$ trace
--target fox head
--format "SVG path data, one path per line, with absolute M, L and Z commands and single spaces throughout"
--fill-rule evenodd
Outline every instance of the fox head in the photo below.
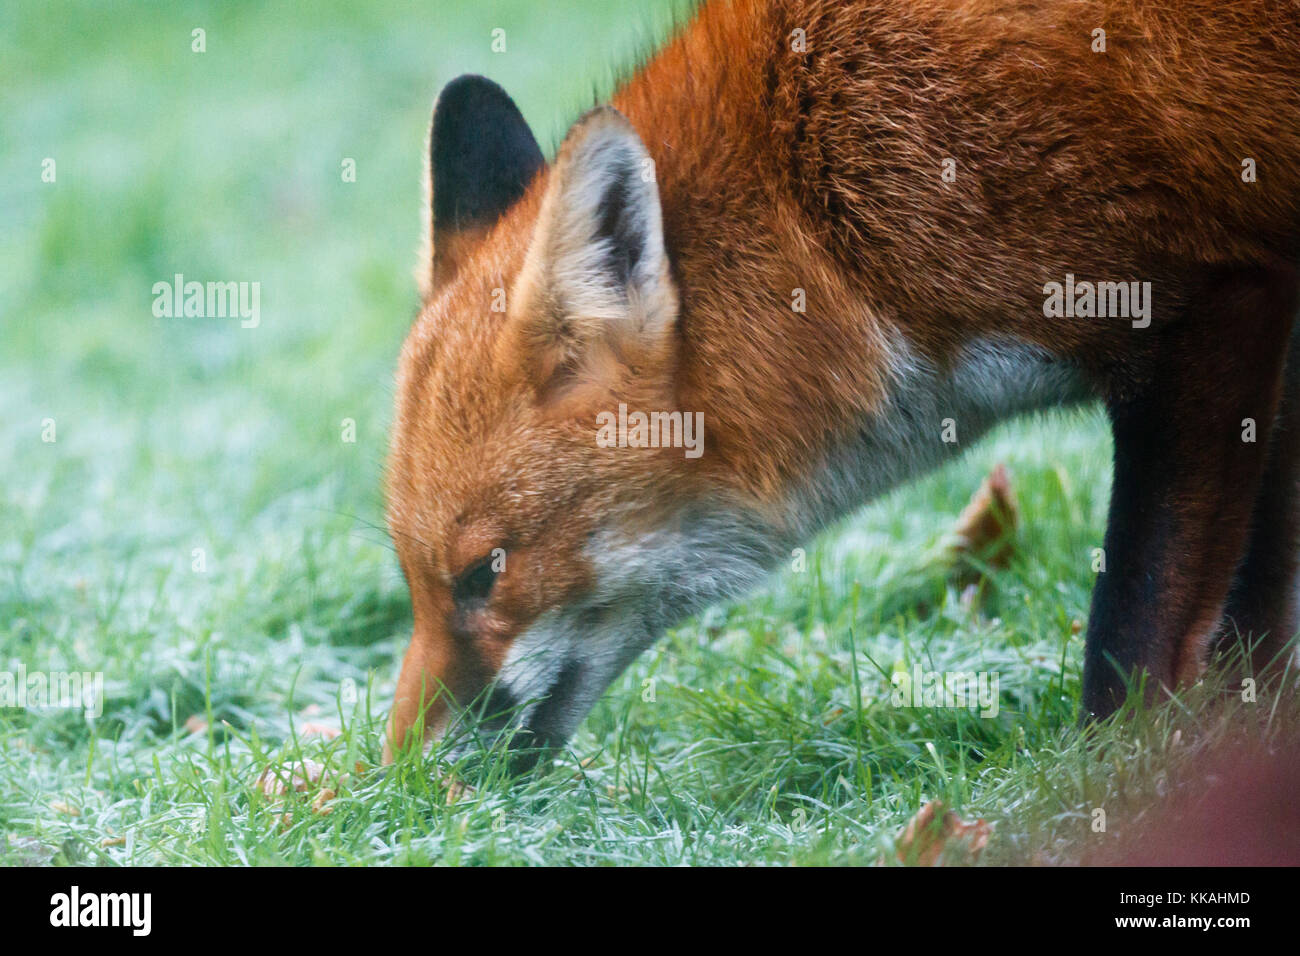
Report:
M 680 366 L 679 298 L 665 241 L 654 165 L 632 124 L 613 108 L 597 108 L 575 124 L 548 168 L 524 119 L 506 93 L 485 78 L 465 76 L 446 86 L 434 110 L 429 151 L 431 249 L 423 262 L 425 303 L 402 351 L 388 473 L 388 523 L 412 597 L 414 625 L 392 712 L 386 749 L 445 734 L 478 706 L 478 726 L 534 750 L 562 745 L 607 686 L 673 622 L 761 574 L 760 537 L 745 508 L 728 505 L 724 483 L 709 475 L 709 454 L 601 440 L 600 427 L 621 409 L 690 415 Z

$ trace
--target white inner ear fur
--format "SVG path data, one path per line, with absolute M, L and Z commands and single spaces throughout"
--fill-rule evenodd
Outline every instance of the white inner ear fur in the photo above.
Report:
M 635 130 L 619 112 L 607 107 L 591 112 L 572 129 L 556 162 L 516 292 L 516 301 L 525 301 L 530 311 L 541 310 L 562 323 L 561 337 L 577 343 L 588 343 L 601 334 L 614 338 L 658 336 L 669 329 L 677 316 L 677 301 L 664 248 L 661 210 L 653 163 Z

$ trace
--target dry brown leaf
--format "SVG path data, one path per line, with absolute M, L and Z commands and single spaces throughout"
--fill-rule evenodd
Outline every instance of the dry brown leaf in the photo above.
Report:
M 447 806 L 451 806 L 474 793 L 474 789 L 470 786 L 453 777 L 446 777 L 443 781 L 446 791 L 445 801 Z
M 968 824 L 951 811 L 946 811 L 942 802 L 935 800 L 924 805 L 909 822 L 895 844 L 899 862 L 923 866 L 936 866 L 947 847 L 960 845 L 965 853 L 974 861 L 987 843 L 991 828 L 982 818 Z
M 337 774 L 327 777 L 328 768 L 322 763 L 305 758 L 290 766 L 267 767 L 257 779 L 255 786 L 263 795 L 272 799 L 271 809 L 281 809 L 285 804 L 284 798 L 290 792 L 307 793 L 316 789 L 311 806 L 313 813 L 322 816 L 330 815 L 334 809 L 330 802 L 336 798 L 338 785 Z M 283 812 L 280 816 L 281 829 L 287 829 L 293 825 L 293 812 Z
M 333 812 L 333 807 L 327 804 L 336 797 L 336 791 L 329 788 L 322 788 L 317 795 L 313 802 L 312 807 L 314 813 L 324 816 Z
M 49 805 L 52 810 L 65 815 L 73 817 L 79 817 L 81 813 L 80 809 L 75 805 L 65 801 L 52 801 Z
M 1018 523 L 1019 511 L 1008 473 L 1004 465 L 998 464 L 975 492 L 967 506 L 958 517 L 950 533 L 949 556 L 954 559 L 967 555 L 975 557 L 993 567 L 1002 568 L 1006 566 L 1013 550 L 1013 533 Z
M 102 839 L 99 843 L 99 847 L 104 848 L 119 846 L 124 846 L 126 842 L 126 836 L 115 836 Z
M 183 727 L 187 733 L 194 734 L 200 734 L 206 732 L 208 728 L 208 724 L 205 718 L 198 715 L 191 715 L 184 723 Z
M 291 767 L 266 767 L 258 778 L 255 785 L 263 794 L 269 797 L 282 796 L 289 793 L 291 789 L 296 792 L 305 792 L 323 779 L 326 769 L 324 764 L 306 758 Z

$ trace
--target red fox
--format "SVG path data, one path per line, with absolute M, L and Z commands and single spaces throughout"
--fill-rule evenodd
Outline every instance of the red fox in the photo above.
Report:
M 431 122 L 424 305 L 402 351 L 387 484 L 388 521 L 412 597 L 414 628 L 399 680 L 385 749 L 444 734 L 471 701 L 488 698 L 516 736 L 544 749 L 562 743 L 616 676 L 674 622 L 753 587 L 820 528 L 971 444 L 997 420 L 1033 409 L 1100 400 L 1114 429 L 1114 490 L 1087 630 L 1083 680 L 1084 717 L 1111 715 L 1136 676 L 1157 693 L 1195 680 L 1222 641 L 1249 634 L 1256 667 L 1278 659 L 1296 631 L 1300 512 L 1300 336 L 1294 333 L 1300 278 L 1300 1 L 1275 0 L 711 0 L 604 105 L 577 121 L 549 166 L 511 98 L 489 79 L 463 75 L 440 93 Z

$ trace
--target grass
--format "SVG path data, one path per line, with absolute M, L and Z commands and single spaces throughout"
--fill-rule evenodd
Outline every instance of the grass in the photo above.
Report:
M 1005 426 L 955 464 L 872 505 L 810 546 L 807 570 L 778 574 L 760 593 L 679 627 L 614 685 L 556 765 L 510 782 L 493 763 L 472 772 L 473 790 L 453 803 L 431 761 L 409 754 L 389 773 L 376 770 L 380 731 L 411 620 L 407 596 L 382 527 L 381 474 L 396 354 L 417 303 L 411 273 L 419 237 L 420 151 L 435 89 L 461 71 L 487 72 L 514 92 L 545 146 L 554 144 L 612 73 L 663 34 L 671 16 L 666 2 L 536 4 L 505 0 L 459 9 L 431 2 L 293 5 L 141 3 L 120 14 L 99 3 L 17 1 L 0 11 L 1 114 L 0 263 L 0 669 L 103 671 L 107 703 L 96 721 L 69 711 L 0 709 L 0 863 L 211 864 L 853 863 L 877 860 L 918 807 L 933 797 L 994 825 L 984 862 L 1070 862 L 1125 833 L 1125 812 L 1178 782 L 1188 757 L 1225 734 L 1223 717 L 1197 717 L 1198 687 L 1184 704 L 1138 713 L 1088 746 L 1075 729 L 1084 620 L 1107 499 L 1109 447 L 1103 420 L 1092 411 Z M 976 609 L 926 557 L 989 468 L 1009 464 L 1024 516 L 1012 565 L 994 574 Z M 262 283 L 262 325 L 242 330 L 237 320 L 153 318 L 151 287 L 174 275 Z M 992 720 L 962 709 L 892 707 L 889 674 L 918 664 L 930 670 L 997 672 L 1000 711 Z M 306 759 L 333 767 L 331 813 L 313 812 L 314 793 L 268 801 L 254 787 L 261 770 Z M 1090 829 L 1091 809 L 1105 806 L 1116 824 L 1104 835 Z M 340 725 L 336 738 L 305 733 L 311 722 Z M 490 52 L 492 28 L 507 30 L 507 53 Z M 193 28 L 206 29 L 206 53 L 190 52 Z M 1270 711 L 1259 720 L 1271 728 L 1297 715 Z M 356 183 L 340 177 L 342 159 L 356 159 Z M 56 182 L 40 179 L 45 157 L 56 159 Z

